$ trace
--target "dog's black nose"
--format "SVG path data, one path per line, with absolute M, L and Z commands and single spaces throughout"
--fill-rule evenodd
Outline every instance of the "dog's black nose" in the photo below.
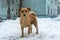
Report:
M 22 15 L 25 16 L 26 16 L 26 14 Z

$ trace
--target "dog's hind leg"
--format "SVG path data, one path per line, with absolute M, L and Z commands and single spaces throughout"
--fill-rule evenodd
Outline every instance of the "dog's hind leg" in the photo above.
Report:
M 36 34 L 38 34 L 38 31 L 37 20 L 35 20 L 34 25 L 36 29 Z

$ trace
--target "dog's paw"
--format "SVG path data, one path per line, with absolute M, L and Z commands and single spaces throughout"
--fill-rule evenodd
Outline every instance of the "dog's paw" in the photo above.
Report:
M 30 35 L 30 33 L 27 34 Z
M 35 33 L 38 34 L 38 32 Z
M 21 36 L 22 39 L 24 36 Z

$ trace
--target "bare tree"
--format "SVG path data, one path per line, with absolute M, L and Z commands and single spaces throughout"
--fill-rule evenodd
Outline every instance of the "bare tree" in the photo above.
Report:
M 20 9 L 22 6 L 22 0 L 20 0 L 19 3 L 19 12 L 18 17 L 20 17 Z
M 7 19 L 10 19 L 10 0 L 7 0 L 8 9 L 7 10 Z

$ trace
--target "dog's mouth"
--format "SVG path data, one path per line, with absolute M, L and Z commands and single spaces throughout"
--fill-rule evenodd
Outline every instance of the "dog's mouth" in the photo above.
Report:
M 26 15 L 27 14 L 23 14 L 24 18 Z

